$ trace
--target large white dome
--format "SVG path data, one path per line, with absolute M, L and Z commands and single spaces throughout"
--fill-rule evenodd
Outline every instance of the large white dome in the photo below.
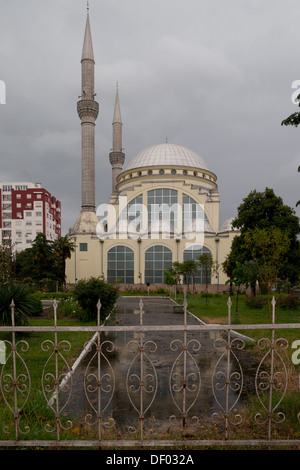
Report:
M 166 143 L 164 144 L 155 145 L 145 149 L 136 155 L 128 164 L 123 171 L 144 167 L 157 166 L 176 166 L 197 168 L 207 170 L 209 169 L 205 161 L 195 152 L 183 146 Z

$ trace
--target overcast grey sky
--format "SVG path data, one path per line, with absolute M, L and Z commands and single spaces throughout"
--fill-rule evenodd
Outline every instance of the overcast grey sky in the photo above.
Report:
M 292 208 L 300 198 L 300 175 L 297 171 L 300 160 L 300 129 L 281 126 L 281 121 L 299 108 L 292 102 L 293 82 L 300 79 L 299 0 L 90 0 L 90 17 L 96 66 L 96 89 L 100 110 L 96 125 L 96 205 L 108 202 L 111 189 L 111 168 L 108 157 L 112 144 L 112 122 L 116 85 L 118 80 L 123 124 L 123 141 L 127 162 L 146 147 L 164 142 L 167 136 L 170 143 L 187 146 L 198 153 L 218 177 L 220 196 L 220 224 L 235 214 L 237 207 L 253 188 L 262 191 L 269 186 Z M 6 105 L 0 105 L 0 181 L 38 181 L 62 202 L 63 234 L 73 225 L 80 210 L 81 140 L 80 122 L 76 110 L 76 103 L 80 94 L 81 70 L 80 62 L 86 17 L 86 0 L 0 0 L 0 79 L 6 82 Z

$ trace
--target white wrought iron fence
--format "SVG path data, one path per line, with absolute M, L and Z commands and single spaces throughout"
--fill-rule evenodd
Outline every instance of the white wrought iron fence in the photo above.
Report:
M 144 312 L 144 301 L 140 297 L 138 312 L 138 324 L 130 326 L 100 324 L 101 302 L 97 303 L 97 324 L 93 326 L 57 326 L 57 301 L 53 302 L 54 326 L 15 326 L 14 303 L 11 307 L 12 325 L 0 327 L 0 333 L 11 334 L 11 340 L 4 339 L 0 345 L 5 354 L 0 376 L 0 415 L 2 423 L 0 443 L 1 448 L 24 447 L 76 447 L 127 448 L 216 447 L 233 446 L 238 448 L 251 446 L 300 447 L 300 410 L 296 409 L 288 419 L 293 421 L 293 439 L 280 433 L 280 426 L 288 420 L 282 408 L 288 389 L 289 373 L 284 353 L 290 346 L 286 339 L 278 336 L 279 331 L 300 329 L 300 323 L 277 324 L 275 320 L 276 301 L 272 301 L 272 322 L 268 324 L 232 324 L 230 298 L 228 302 L 228 321 L 226 325 L 195 323 L 189 325 L 186 297 L 183 306 L 183 323 L 174 325 L 145 325 L 143 320 Z M 254 436 L 240 432 L 246 419 L 243 413 L 247 400 L 241 399 L 247 375 L 240 359 L 239 352 L 247 352 L 245 337 L 241 333 L 259 330 L 270 332 L 258 341 L 256 345 L 261 354 L 256 364 L 252 395 L 256 401 L 256 409 L 252 417 Z M 30 339 L 23 335 L 49 333 L 52 337 L 41 342 L 41 350 L 47 357 L 42 366 L 40 395 L 52 417 L 42 419 L 40 433 L 27 418 L 35 404 L 32 400 L 32 389 L 30 367 L 36 367 L 30 361 Z M 74 334 L 83 332 L 91 334 L 91 340 L 83 346 L 85 361 L 81 391 L 85 405 L 75 410 L 82 415 L 73 419 L 70 409 L 72 393 L 75 386 L 75 371 L 80 359 L 71 367 L 65 355 L 71 348 L 70 342 L 64 339 L 59 341 L 59 335 L 66 333 Z M 168 402 L 173 405 L 174 412 L 164 419 L 165 426 L 155 427 L 151 421 L 155 413 L 155 408 L 161 399 L 161 385 L 156 362 L 160 352 L 156 337 L 163 332 L 169 333 L 169 351 L 173 356 L 168 372 L 168 381 L 162 385 L 168 389 Z M 205 387 L 201 358 L 202 334 L 214 333 L 213 348 L 218 354 L 211 369 L 208 385 L 213 403 L 210 417 L 201 412 L 198 402 L 201 390 Z M 121 377 L 116 375 L 112 356 L 115 346 L 109 335 L 117 333 L 125 334 L 125 349 L 131 352 L 130 360 L 123 366 L 123 388 L 117 393 Z M 120 426 L 114 415 L 113 401 L 120 401 L 120 395 L 126 395 L 128 403 L 126 414 L 134 416 L 135 424 Z M 294 391 L 296 398 L 299 393 L 299 388 Z M 114 360 L 120 363 L 122 357 Z

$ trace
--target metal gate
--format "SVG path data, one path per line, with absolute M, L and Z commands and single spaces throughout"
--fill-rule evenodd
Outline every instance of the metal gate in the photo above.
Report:
M 294 430 L 293 439 L 281 434 L 280 427 L 287 423 L 287 417 L 281 408 L 288 390 L 289 372 L 292 362 L 285 354 L 291 346 L 285 338 L 278 337 L 278 333 L 290 329 L 300 329 L 300 323 L 276 324 L 275 318 L 276 302 L 272 301 L 272 320 L 271 324 L 232 325 L 231 314 L 231 299 L 228 300 L 228 321 L 226 325 L 206 324 L 199 321 L 189 324 L 186 297 L 183 306 L 181 325 L 144 325 L 144 299 L 140 297 L 136 313 L 137 324 L 128 326 L 100 324 L 101 302 L 97 303 L 97 326 L 57 326 L 57 301 L 53 302 L 54 326 L 15 327 L 14 304 L 11 305 L 12 327 L 0 327 L 0 333 L 11 334 L 11 340 L 6 339 L 0 342 L 0 348 L 5 357 L 0 376 L 0 405 L 2 420 L 0 444 L 1 448 L 24 447 L 52 447 L 142 448 L 182 448 L 223 447 L 246 448 L 250 446 L 260 447 L 300 447 L 300 410 L 295 408 L 292 418 Z M 118 382 L 111 359 L 115 346 L 108 335 L 116 332 L 131 335 L 125 345 L 132 355 L 124 370 L 123 394 L 129 401 L 128 413 L 132 414 L 135 424 L 120 429 L 115 419 L 112 404 L 115 397 Z M 27 418 L 35 404 L 32 400 L 31 368 L 29 339 L 23 334 L 45 334 L 52 337 L 41 342 L 41 350 L 45 354 L 46 360 L 41 357 L 42 364 L 40 395 L 52 418 L 41 420 L 40 430 L 32 429 Z M 256 343 L 257 351 L 261 352 L 254 371 L 252 396 L 256 407 L 252 419 L 253 436 L 243 432 L 245 400 L 241 399 L 247 377 L 240 354 L 247 353 L 247 331 L 262 330 L 268 333 Z M 170 333 L 169 352 L 174 355 L 168 371 L 168 402 L 175 410 L 164 423 L 168 425 L 163 430 L 150 423 L 160 399 L 160 381 L 158 371 L 157 358 L 160 353 L 156 338 L 162 332 Z M 82 391 L 88 410 L 83 411 L 79 422 L 77 418 L 73 420 L 68 411 L 76 372 L 85 358 Z M 213 334 L 213 347 L 218 356 L 212 366 L 210 379 L 204 383 L 202 366 L 195 356 L 202 348 L 201 335 Z M 62 334 L 88 332 L 92 337 L 84 346 L 81 354 L 71 367 L 65 355 L 71 348 L 70 342 L 59 338 Z M 201 390 L 207 385 L 214 403 L 211 415 L 204 418 L 197 405 Z M 299 394 L 299 384 L 294 391 L 296 398 Z

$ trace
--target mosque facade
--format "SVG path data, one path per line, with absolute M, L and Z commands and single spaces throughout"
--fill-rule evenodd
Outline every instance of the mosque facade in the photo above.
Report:
M 67 281 L 72 284 L 81 279 L 99 277 L 110 283 L 141 286 L 149 285 L 154 286 L 165 284 L 164 271 L 172 267 L 172 263 L 192 259 L 197 260 L 202 253 L 210 253 L 218 268 L 208 281 L 215 291 L 219 291 L 225 285 L 227 278 L 221 266 L 230 250 L 232 241 L 237 232 L 233 230 L 230 218 L 220 227 L 219 214 L 220 204 L 217 177 L 203 158 L 187 147 L 166 142 L 151 146 L 141 151 L 127 162 L 123 152 L 122 139 L 122 122 L 118 87 L 116 93 L 112 130 L 112 150 L 108 157 L 112 168 L 112 193 L 109 201 L 95 208 L 95 127 L 98 114 L 98 104 L 95 100 L 94 85 L 94 58 L 89 13 L 87 17 L 82 56 L 82 94 L 77 105 L 78 114 L 81 121 L 82 137 L 82 173 L 81 177 L 82 197 L 81 211 L 69 236 L 75 242 L 76 248 L 71 257 L 67 262 Z M 194 278 L 195 285 L 205 285 L 204 273 L 199 268 Z

